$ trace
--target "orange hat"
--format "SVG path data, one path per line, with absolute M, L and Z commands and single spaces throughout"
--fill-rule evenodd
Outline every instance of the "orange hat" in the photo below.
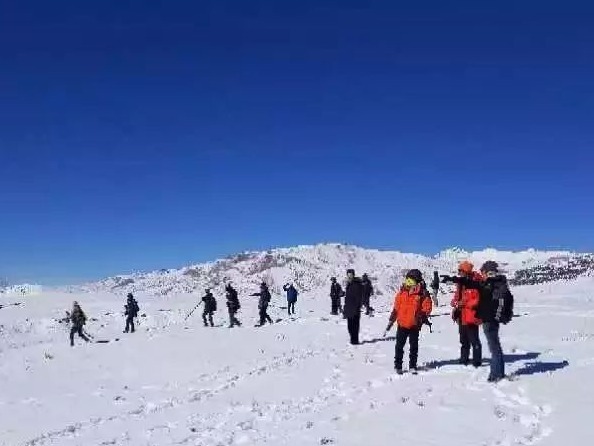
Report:
M 468 261 L 464 261 L 459 264 L 458 269 L 461 272 L 468 274 L 472 273 L 474 268 L 474 265 Z

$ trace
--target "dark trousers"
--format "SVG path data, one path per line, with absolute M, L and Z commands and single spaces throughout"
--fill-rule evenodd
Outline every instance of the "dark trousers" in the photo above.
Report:
M 268 304 L 264 306 L 260 307 L 259 311 L 260 321 L 260 325 L 264 325 L 267 322 L 271 324 L 273 323 L 273 322 L 270 316 L 268 315 L 267 310 Z
M 460 363 L 466 365 L 469 363 L 470 350 L 472 346 L 472 363 L 475 367 L 479 367 L 482 362 L 482 347 L 479 335 L 479 329 L 478 325 L 465 325 L 459 324 L 460 345 L 461 343 L 460 352 Z
M 347 324 L 350 337 L 350 343 L 354 345 L 360 344 L 359 343 L 360 317 L 361 316 L 359 311 L 355 316 L 349 317 L 347 319 Z
M 205 309 L 202 314 L 203 321 L 205 326 L 208 326 L 207 319 L 208 316 L 208 321 L 210 322 L 210 326 L 213 327 L 214 326 L 213 319 L 213 315 L 214 311 L 209 309 L 210 310 Z
M 70 335 L 70 342 L 71 346 L 74 346 L 74 335 L 77 334 L 81 337 L 84 341 L 89 342 L 89 339 L 84 335 L 82 326 L 74 326 L 71 328 Z
M 402 370 L 404 351 L 404 347 L 408 338 L 410 347 L 409 358 L 409 368 L 413 369 L 417 367 L 418 351 L 418 346 L 420 330 L 419 328 L 408 329 L 398 326 L 396 335 L 395 358 L 395 369 Z
M 340 307 L 340 298 L 338 297 L 332 297 L 331 300 L 331 314 L 333 315 L 337 315 L 339 311 Z
M 125 331 L 127 334 L 130 330 L 133 334 L 135 331 L 134 318 L 131 316 L 127 316 L 126 321 Z
M 504 378 L 505 374 L 505 370 L 504 359 L 499 337 L 499 332 L 500 324 L 497 322 L 485 322 L 483 325 L 483 330 L 488 343 L 488 345 L 491 355 L 489 380 L 498 380 Z
M 230 323 L 229 327 L 231 328 L 237 325 L 237 326 L 241 326 L 241 324 L 239 320 L 235 316 L 237 312 L 236 310 L 229 309 L 229 319 Z
M 295 314 L 295 302 L 288 302 L 288 315 Z

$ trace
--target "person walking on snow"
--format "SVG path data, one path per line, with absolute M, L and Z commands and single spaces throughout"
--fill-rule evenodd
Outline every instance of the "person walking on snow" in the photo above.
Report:
M 365 315 L 369 316 L 373 315 L 374 309 L 370 305 L 370 299 L 374 292 L 372 284 L 366 272 L 362 277 L 363 293 L 363 300 L 362 305 L 366 308 Z
M 438 271 L 434 271 L 433 279 L 431 283 L 431 288 L 433 292 L 432 298 L 433 300 L 433 305 L 436 307 L 440 306 L 439 305 L 438 296 L 439 292 L 440 284 L 439 274 Z
M 295 314 L 295 305 L 297 301 L 298 293 L 296 289 L 293 284 L 287 284 L 283 286 L 283 290 L 286 292 L 287 296 L 288 311 L 288 315 L 290 316 Z
M 86 342 L 90 342 L 88 338 L 83 332 L 83 328 L 86 323 L 87 318 L 85 314 L 77 301 L 73 301 L 73 309 L 70 315 L 70 320 L 72 324 L 70 335 L 70 345 L 74 347 L 74 335 L 77 334 Z
M 237 291 L 233 288 L 231 284 L 227 284 L 226 289 L 226 304 L 228 309 L 229 317 L 229 328 L 233 328 L 235 326 L 241 326 L 240 321 L 236 317 L 236 313 L 240 310 L 240 305 Z
M 124 333 L 132 332 L 133 334 L 135 331 L 134 318 L 138 317 L 139 307 L 137 302 L 134 298 L 132 293 L 128 293 L 127 298 L 127 302 L 125 305 L 125 309 L 126 323 Z
M 353 345 L 359 345 L 359 340 L 360 322 L 362 302 L 363 302 L 363 286 L 360 278 L 355 277 L 355 269 L 347 269 L 347 282 L 345 294 L 345 300 L 343 312 L 344 316 L 347 320 L 347 324 L 350 337 L 350 343 Z
M 507 278 L 499 272 L 499 265 L 494 261 L 487 261 L 482 265 L 480 270 L 485 278 L 479 281 L 465 277 L 442 276 L 442 281 L 446 283 L 450 282 L 462 285 L 467 288 L 478 290 L 480 295 L 476 315 L 483 323 L 483 331 L 487 340 L 489 349 L 491 354 L 489 382 L 497 382 L 505 377 L 505 367 L 503 354 L 499 336 L 500 324 L 507 324 L 513 318 L 513 296 L 510 291 L 507 282 Z
M 267 312 L 268 305 L 271 299 L 271 295 L 267 285 L 265 282 L 262 282 L 260 286 L 260 292 L 251 294 L 254 296 L 258 296 L 259 298 L 258 307 L 259 311 L 260 321 L 257 326 L 263 326 L 267 322 L 271 324 L 274 323 Z
M 409 356 L 409 370 L 414 373 L 417 373 L 418 348 L 419 337 L 421 328 L 424 322 L 428 318 L 432 311 L 432 301 L 430 296 L 424 285 L 422 274 L 418 269 L 412 269 L 407 273 L 403 284 L 399 292 L 396 294 L 392 313 L 391 313 L 387 330 L 389 330 L 394 322 L 397 321 L 397 327 L 394 364 L 397 374 L 403 374 L 403 365 L 404 347 L 408 338 L 410 347 Z
M 213 315 L 217 308 L 216 300 L 212 293 L 210 289 L 205 289 L 206 294 L 201 299 L 204 304 L 204 309 L 202 314 L 202 318 L 204 323 L 204 326 L 208 327 L 207 318 L 208 316 L 208 322 L 210 323 L 210 327 L 214 327 L 213 319 Z
M 472 346 L 472 363 L 474 367 L 479 367 L 482 363 L 482 347 L 479 335 L 479 327 L 482 322 L 476 315 L 480 296 L 478 290 L 468 288 L 461 284 L 457 284 L 455 293 L 450 305 L 453 307 L 452 318 L 459 326 L 460 354 L 459 362 L 463 365 L 469 365 L 470 350 Z M 482 280 L 482 276 L 473 270 L 474 268 L 473 264 L 467 261 L 460 263 L 458 270 L 459 276 L 479 281 Z
M 337 282 L 336 277 L 331 277 L 331 288 L 330 292 L 331 302 L 331 315 L 337 315 L 340 310 L 342 313 L 341 299 L 345 294 L 340 284 Z

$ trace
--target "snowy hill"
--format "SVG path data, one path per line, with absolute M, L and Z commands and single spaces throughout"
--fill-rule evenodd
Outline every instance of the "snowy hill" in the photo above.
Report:
M 468 252 L 455 248 L 444 251 L 433 257 L 397 252 L 375 250 L 337 244 L 320 245 L 278 249 L 262 252 L 249 252 L 208 263 L 173 269 L 108 278 L 99 282 L 73 288 L 73 291 L 128 293 L 135 292 L 162 295 L 181 293 L 202 292 L 206 286 L 221 294 L 226 281 L 231 281 L 239 287 L 241 293 L 253 288 L 263 280 L 269 284 L 274 292 L 281 293 L 282 285 L 290 280 L 296 283 L 298 289 L 308 292 L 316 291 L 326 293 L 329 277 L 334 276 L 340 279 L 344 277 L 346 268 L 354 267 L 359 275 L 367 271 L 378 286 L 379 292 L 391 292 L 400 281 L 404 272 L 413 267 L 421 269 L 430 281 L 434 269 L 444 273 L 455 273 L 459 261 L 469 259 L 474 262 L 477 268 L 486 260 L 496 260 L 511 277 L 522 270 L 520 283 L 528 283 L 532 275 L 538 275 L 542 282 L 555 279 L 553 271 L 547 271 L 538 268 L 548 267 L 552 270 L 561 268 L 583 255 L 561 251 L 555 252 L 530 250 L 519 252 L 509 252 L 490 249 L 476 252 Z M 588 268 L 584 268 L 580 274 L 572 275 L 571 279 L 588 272 Z
M 425 271 L 454 272 L 458 259 L 471 258 L 478 264 L 490 257 L 500 261 L 511 275 L 531 271 L 542 279 L 550 267 L 555 272 L 575 269 L 574 261 L 585 255 L 533 251 L 507 253 L 488 250 L 472 254 L 452 249 L 433 257 L 371 250 L 337 245 L 321 245 L 244 254 L 215 262 L 178 269 L 108 279 L 77 289 L 50 291 L 24 299 L 2 296 L 2 303 L 23 303 L 0 309 L 0 446 L 174 445 L 335 445 L 339 446 L 403 444 L 457 446 L 548 445 L 589 444 L 593 434 L 589 422 L 594 389 L 586 384 L 594 372 L 594 294 L 594 281 L 587 266 L 569 279 L 514 287 L 517 317 L 502 329 L 502 342 L 507 358 L 507 372 L 515 379 L 488 385 L 486 364 L 477 370 L 457 365 L 459 335 L 446 306 L 434 309 L 434 332 L 422 331 L 419 362 L 427 369 L 418 376 L 396 376 L 393 371 L 394 340 L 382 335 L 395 289 L 404 270 L 418 265 Z M 329 314 L 328 276 L 342 277 L 349 265 L 376 278 L 381 292 L 372 299 L 378 312 L 374 318 L 362 317 L 361 346 L 349 346 L 345 320 Z M 275 292 L 270 311 L 278 323 L 255 329 L 257 299 L 247 296 L 263 278 L 278 287 L 291 278 L 301 289 L 295 318 L 287 318 L 284 297 Z M 86 329 L 99 343 L 86 344 L 79 338 L 71 349 L 66 324 L 59 322 L 76 298 L 90 318 Z M 220 301 L 214 328 L 203 327 L 199 312 L 185 320 L 205 285 L 213 286 Z M 240 287 L 242 327 L 229 329 L 219 286 L 228 278 Z M 137 333 L 124 335 L 123 298 L 128 290 L 135 291 L 141 307 Z M 483 337 L 485 357 L 489 354 Z

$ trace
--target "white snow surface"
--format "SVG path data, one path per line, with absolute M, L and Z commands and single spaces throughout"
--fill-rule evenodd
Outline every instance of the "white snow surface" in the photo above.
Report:
M 158 272 L 144 275 L 136 292 L 141 309 L 136 334 L 123 334 L 125 287 L 113 290 L 104 282 L 79 292 L 52 291 L 24 299 L 22 306 L 7 306 L 0 310 L 0 445 L 8 445 L 290 445 L 470 445 L 588 445 L 594 438 L 594 428 L 590 423 L 594 389 L 588 382 L 594 372 L 594 277 L 581 277 L 574 281 L 513 288 L 518 317 L 502 329 L 502 344 L 507 357 L 506 372 L 514 377 L 496 384 L 487 384 L 488 364 L 478 369 L 455 364 L 459 353 L 457 326 L 452 323 L 447 305 L 434 308 L 434 333 L 422 330 L 419 363 L 427 368 L 417 376 L 393 374 L 394 333 L 382 338 L 396 285 L 390 281 L 402 278 L 400 268 L 419 266 L 428 271 L 443 261 L 442 271 L 456 267 L 450 255 L 430 259 L 412 254 L 367 253 L 359 248 L 290 248 L 287 253 L 318 251 L 315 264 L 327 255 L 326 267 L 307 276 L 292 277 L 283 267 L 255 273 L 240 281 L 243 264 L 220 273 L 239 284 L 243 327 L 228 329 L 224 300 L 217 292 L 218 304 L 214 328 L 203 328 L 199 309 L 185 322 L 184 318 L 199 299 L 199 293 L 154 293 Z M 372 297 L 376 317 L 361 316 L 361 346 L 349 346 L 345 320 L 329 314 L 327 274 L 320 285 L 302 286 L 295 318 L 286 317 L 284 297 L 274 294 L 269 313 L 281 322 L 255 329 L 257 298 L 246 296 L 260 277 L 272 278 L 278 287 L 287 279 L 308 283 L 332 270 L 342 277 L 347 262 L 340 257 L 327 254 L 335 250 L 354 250 L 353 266 L 378 278 L 381 294 Z M 57 322 L 76 298 L 91 319 L 85 329 L 97 339 L 112 342 L 87 344 L 75 337 L 75 347 L 69 346 L 67 326 Z M 559 254 L 502 254 L 509 270 Z M 443 303 L 449 303 L 450 291 L 444 289 Z M 486 360 L 489 356 L 486 341 L 481 334 Z M 2 304 L 12 302 L 3 296 Z

